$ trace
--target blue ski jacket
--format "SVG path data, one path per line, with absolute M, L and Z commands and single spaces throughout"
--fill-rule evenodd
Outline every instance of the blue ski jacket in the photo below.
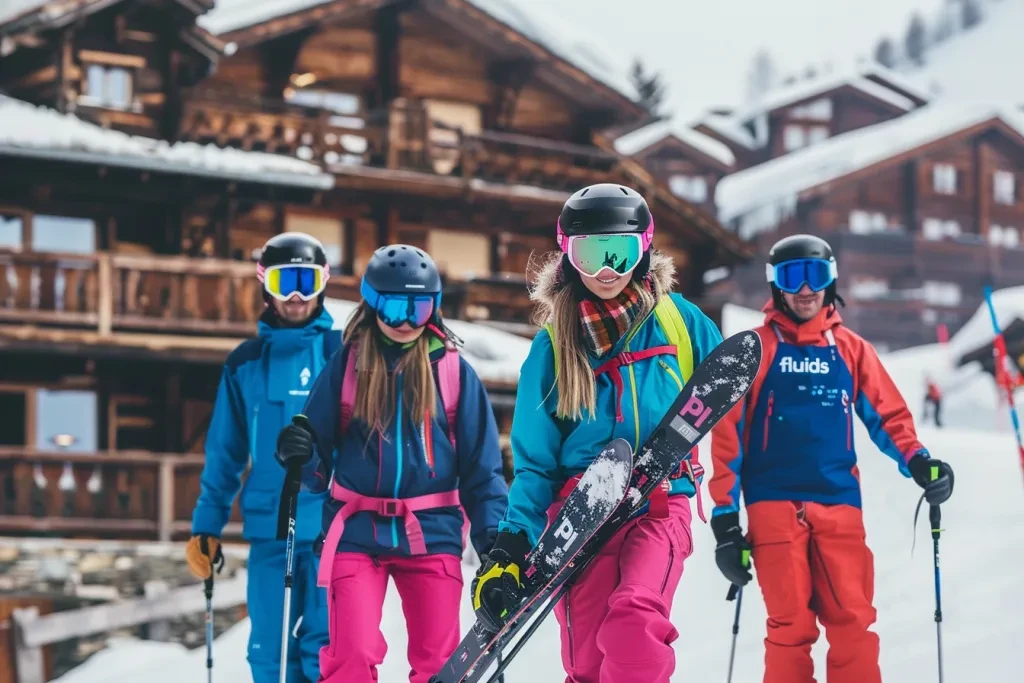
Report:
M 240 498 L 244 537 L 249 541 L 276 539 L 278 516 L 285 471 L 274 457 L 278 433 L 302 407 L 330 353 L 340 347 L 340 332 L 332 330 L 333 319 L 325 309 L 301 329 L 274 327 L 262 318 L 258 325 L 258 337 L 244 341 L 226 359 L 205 444 L 206 461 L 201 476 L 201 491 L 193 514 L 192 533 L 220 536 L 227 521 L 245 469 L 252 465 Z M 300 493 L 297 507 L 296 541 L 311 543 L 317 536 L 324 495 L 305 491 Z
M 507 486 L 502 473 L 502 463 L 497 426 L 485 388 L 470 365 L 460 356 L 460 390 L 455 429 L 457 450 L 452 448 L 440 390 L 428 433 L 424 435 L 424 425 L 412 422 L 401 398 L 401 374 L 395 380 L 399 400 L 384 439 L 363 421 L 352 418 L 345 433 L 339 433 L 342 382 L 352 346 L 345 345 L 314 385 L 303 412 L 308 417 L 317 437 L 314 457 L 303 469 L 303 487 L 315 492 L 324 492 L 333 475 L 339 485 L 360 495 L 376 498 L 409 498 L 456 490 L 471 523 L 471 541 L 479 554 L 489 551 L 507 503 Z M 372 512 L 357 512 L 347 521 L 337 551 L 384 555 L 409 555 L 410 549 L 401 517 L 384 517 Z M 428 553 L 462 554 L 463 513 L 457 507 L 444 507 L 415 512 L 422 528 Z M 328 498 L 322 512 L 322 529 L 325 537 L 342 503 Z M 404 351 L 399 345 L 384 345 L 383 352 L 389 367 L 394 368 Z M 433 336 L 430 357 L 435 369 L 435 386 L 439 386 L 435 364 L 445 352 L 443 343 Z M 429 462 L 426 441 L 431 439 L 433 466 Z
M 595 456 L 614 438 L 625 438 L 636 452 L 663 418 L 688 378 L 682 376 L 677 358 L 672 355 L 655 356 L 612 371 L 619 373 L 624 387 L 620 401 L 611 378 L 606 374 L 596 377 L 596 417 L 577 422 L 555 417 L 558 400 L 552 340 L 543 328 L 536 336 L 521 370 L 511 431 L 515 473 L 509 494 L 508 511 L 499 527 L 500 531 L 525 532 L 531 544 L 536 544 L 546 525 L 546 512 L 565 482 L 588 467 Z M 694 368 L 722 341 L 720 332 L 711 320 L 693 304 L 678 294 L 668 294 L 680 312 L 690 340 Z M 638 325 L 633 335 L 622 338 L 612 350 L 600 358 L 590 357 L 594 369 L 623 350 L 635 352 L 671 343 L 653 313 Z M 695 490 L 688 478 L 671 479 L 670 495 L 694 496 Z M 664 267 L 658 256 L 653 256 L 652 269 Z M 616 421 L 616 406 L 621 406 L 623 421 Z M 544 292 L 539 283 L 537 292 Z

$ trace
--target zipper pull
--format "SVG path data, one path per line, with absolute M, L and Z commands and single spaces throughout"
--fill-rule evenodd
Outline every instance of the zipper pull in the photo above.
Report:
M 774 392 L 773 390 L 769 392 L 768 401 L 767 415 L 770 417 L 773 413 L 774 396 Z
M 842 391 L 842 401 L 844 409 L 844 414 L 849 414 L 849 395 L 844 388 Z

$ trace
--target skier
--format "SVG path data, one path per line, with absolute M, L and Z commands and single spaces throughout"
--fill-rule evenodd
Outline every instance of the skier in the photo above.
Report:
M 247 652 L 254 683 L 276 683 L 279 679 L 286 557 L 286 541 L 277 540 L 278 512 L 285 475 L 271 454 L 279 431 L 302 406 L 316 378 L 333 351 L 340 347 L 340 332 L 332 331 L 333 319 L 323 306 L 324 292 L 330 273 L 322 243 L 304 233 L 288 232 L 273 237 L 265 244 L 256 269 L 267 306 L 258 323 L 259 336 L 241 343 L 226 360 L 205 445 L 206 459 L 201 478 L 201 491 L 193 515 L 192 536 L 185 549 L 189 567 L 198 579 L 210 577 L 213 563 L 221 556 L 220 534 L 228 520 L 243 470 L 252 465 L 240 498 L 244 537 L 249 543 L 247 603 L 252 626 Z M 297 506 L 292 611 L 289 621 L 298 641 L 289 650 L 287 681 L 298 683 L 319 679 L 318 651 L 328 642 L 326 601 L 316 586 L 316 562 L 313 550 L 324 496 L 302 492 Z
M 511 433 L 515 472 L 506 513 L 492 551 L 486 557 L 471 588 L 477 617 L 497 630 L 503 612 L 531 589 L 522 569 L 524 559 L 594 457 L 615 437 L 625 437 L 637 451 L 660 421 L 696 365 L 723 339 L 716 327 L 696 306 L 670 291 L 675 268 L 669 256 L 651 248 L 655 225 L 647 204 L 637 192 L 614 184 L 597 184 L 574 193 L 565 204 L 557 225 L 557 241 L 563 252 L 542 266 L 532 297 L 539 303 L 538 319 L 547 324 L 536 336 L 521 371 Z M 692 548 L 690 498 L 695 495 L 704 471 L 689 458 L 658 490 L 641 512 L 613 537 L 554 610 L 561 629 L 562 663 L 570 683 L 667 682 L 675 667 L 673 644 L 679 633 L 670 621 L 671 601 Z
M 412 245 L 393 245 L 377 249 L 367 265 L 361 284 L 362 300 L 346 327 L 343 347 L 313 387 L 302 415 L 280 433 L 277 455 L 281 464 L 302 463 L 302 484 L 313 491 L 329 490 L 332 498 L 323 508 L 323 540 L 319 584 L 327 588 L 332 640 L 320 653 L 322 680 L 326 683 L 370 683 L 377 680 L 377 667 L 383 662 L 387 647 L 379 626 L 389 576 L 395 580 L 407 622 L 411 683 L 424 683 L 439 670 L 460 641 L 459 605 L 464 585 L 461 564 L 465 530 L 462 505 L 472 523 L 472 541 L 479 554 L 489 551 L 507 502 L 497 428 L 487 393 L 472 367 L 458 354 L 452 336 L 441 320 L 441 281 L 432 257 Z
M 933 409 L 932 417 L 937 427 L 942 427 L 941 413 L 942 405 L 942 391 L 932 376 L 928 375 L 925 379 L 926 387 L 926 393 L 923 413 L 922 418 L 927 420 L 930 405 Z
M 831 248 L 823 239 L 808 235 L 794 235 L 777 242 L 769 252 L 767 273 L 773 299 L 765 306 L 765 323 L 757 329 L 763 345 L 763 362 L 749 393 L 713 429 L 712 454 L 715 470 L 709 486 L 715 505 L 710 523 L 717 540 L 716 563 L 730 582 L 742 586 L 751 580 L 746 555 L 750 550 L 768 613 L 764 683 L 814 683 L 811 648 L 818 636 L 816 618 L 822 622 L 830 645 L 826 668 L 829 683 L 879 683 L 879 637 L 868 629 L 877 616 L 873 605 L 873 557 L 865 542 L 859 481 L 853 438 L 853 411 L 857 411 L 877 447 L 896 461 L 901 472 L 922 486 L 929 504 L 941 504 L 951 495 L 954 475 L 949 465 L 932 457 L 918 440 L 910 411 L 870 344 L 844 326 L 834 303 L 843 303 L 836 290 L 837 266 Z M 747 509 L 749 536 L 744 538 L 738 518 L 741 486 Z

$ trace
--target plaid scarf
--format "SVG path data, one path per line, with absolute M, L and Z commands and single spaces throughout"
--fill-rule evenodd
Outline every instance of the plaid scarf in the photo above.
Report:
M 601 357 L 613 348 L 620 339 L 629 331 L 642 309 L 642 303 L 639 293 L 631 283 L 615 298 L 608 300 L 587 297 L 578 302 L 584 341 L 589 351 L 597 357 Z

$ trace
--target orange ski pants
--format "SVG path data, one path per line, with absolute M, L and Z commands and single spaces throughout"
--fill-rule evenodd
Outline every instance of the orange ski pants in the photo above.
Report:
M 877 617 L 872 603 L 874 590 L 873 555 L 867 547 L 861 509 L 847 505 L 825 505 L 811 502 L 763 501 L 747 506 L 748 528 L 755 574 L 761 589 L 768 614 L 765 644 L 765 664 L 764 683 L 815 683 L 811 650 L 819 635 L 816 620 L 820 620 L 829 643 L 827 659 L 827 683 L 881 683 L 878 636 L 869 629 Z

